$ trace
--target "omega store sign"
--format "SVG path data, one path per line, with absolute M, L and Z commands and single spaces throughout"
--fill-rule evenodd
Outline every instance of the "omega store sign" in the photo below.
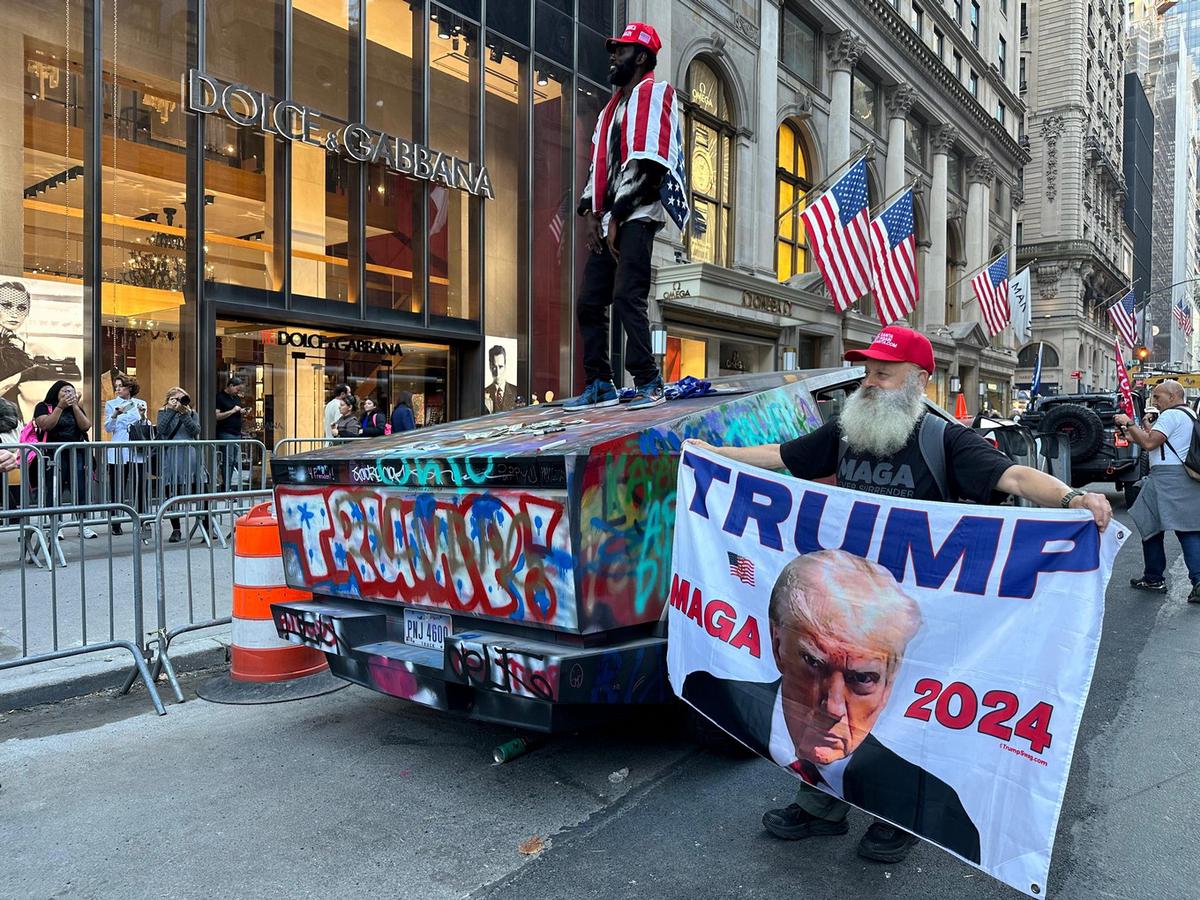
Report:
M 422 145 L 369 128 L 360 123 L 344 124 L 313 109 L 290 101 L 277 101 L 265 93 L 240 84 L 230 83 L 191 69 L 186 76 L 187 110 L 197 113 L 217 113 L 238 125 L 255 128 L 264 134 L 317 146 L 360 162 L 383 164 L 389 169 L 412 178 L 439 183 L 493 200 L 494 191 L 486 166 L 466 161 Z

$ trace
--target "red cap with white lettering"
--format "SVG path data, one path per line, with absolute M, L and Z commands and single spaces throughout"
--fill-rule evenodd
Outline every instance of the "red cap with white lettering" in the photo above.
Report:
M 662 42 L 656 30 L 650 25 L 639 22 L 630 22 L 621 35 L 609 38 L 606 42 L 606 48 L 610 53 L 616 44 L 632 44 L 644 47 L 651 52 L 657 55 L 661 48 Z
M 934 371 L 934 355 L 931 343 L 923 334 L 903 326 L 893 325 L 881 330 L 866 350 L 849 350 L 844 355 L 844 360 L 856 362 L 868 359 L 891 362 L 907 362 L 918 366 L 932 375 Z

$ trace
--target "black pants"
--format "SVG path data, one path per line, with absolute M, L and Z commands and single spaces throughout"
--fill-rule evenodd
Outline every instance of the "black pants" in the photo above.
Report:
M 620 227 L 617 243 L 620 259 L 616 261 L 606 247 L 599 253 L 590 253 L 586 264 L 578 304 L 577 317 L 583 342 L 583 359 L 587 384 L 597 380 L 613 381 L 613 374 L 609 352 L 609 305 L 613 306 L 616 318 L 626 334 L 625 365 L 639 387 L 651 382 L 660 375 L 651 350 L 648 307 L 653 239 L 659 225 L 655 222 L 640 220 L 626 223 Z

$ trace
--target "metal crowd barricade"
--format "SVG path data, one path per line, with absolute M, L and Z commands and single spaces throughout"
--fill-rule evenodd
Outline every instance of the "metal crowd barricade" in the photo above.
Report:
M 126 649 L 133 655 L 135 665 L 121 692 L 127 692 L 135 679 L 140 677 L 157 712 L 162 716 L 166 712 L 147 665 L 144 632 L 142 555 L 140 542 L 134 540 L 130 573 L 116 571 L 121 564 L 114 558 L 112 535 L 94 556 L 107 556 L 107 603 L 94 581 L 89 584 L 88 550 L 81 530 L 79 538 L 78 598 L 60 596 L 76 578 L 61 578 L 52 564 L 46 572 L 34 575 L 23 565 L 17 567 L 20 574 L 19 632 L 21 636 L 20 655 L 13 659 L 0 661 L 0 671 L 90 653 Z M 35 507 L 5 511 L 5 521 L 18 520 L 22 529 L 37 530 L 30 520 L 53 519 L 61 515 L 61 508 Z M 129 504 L 84 504 L 73 511 L 80 516 L 96 513 L 133 518 L 138 514 Z M 128 637 L 118 637 L 117 621 L 127 614 L 129 619 Z M 98 636 L 94 618 L 107 619 L 107 629 L 101 625 Z M 131 610 L 118 610 L 118 602 L 123 606 L 127 599 L 131 604 Z M 131 596 L 126 595 L 126 577 L 132 589 Z M 116 589 L 120 577 L 121 591 Z
M 231 535 L 236 518 L 264 499 L 271 498 L 273 491 L 264 489 L 183 495 L 168 498 L 155 513 L 155 541 L 157 626 L 146 645 L 156 647 L 152 671 L 154 679 L 164 671 L 178 702 L 184 702 L 184 696 L 169 656 L 170 643 L 181 634 L 231 623 L 232 590 L 236 567 L 232 539 L 218 548 L 208 542 L 201 548 L 195 548 L 189 540 L 179 549 L 168 552 L 162 526 L 164 519 L 184 520 L 188 526 L 182 532 L 191 534 L 193 519 L 208 523 L 215 522 Z M 204 563 L 193 564 L 197 554 L 206 555 L 209 596 L 206 603 L 197 603 L 197 575 L 203 573 Z M 177 597 L 186 583 L 186 609 L 170 609 L 168 605 L 168 578 L 172 584 L 172 596 Z M 228 553 L 229 576 L 227 583 L 218 558 Z M 183 556 L 182 577 L 175 577 L 179 556 Z M 132 675 L 126 682 L 126 690 L 133 680 Z
M 285 456 L 322 448 L 336 444 L 349 443 L 364 440 L 360 437 L 342 438 L 326 438 L 284 438 L 277 442 L 272 452 L 272 457 Z
M 1036 438 L 1038 450 L 1039 468 L 1069 485 L 1072 479 L 1070 441 L 1067 435 L 1057 432 L 1036 434 Z
M 5 515 L 12 510 L 46 507 L 47 481 L 46 477 L 47 461 L 46 448 L 39 444 L 0 444 L 0 450 L 15 454 L 18 461 L 18 468 L 0 474 L 5 489 L 0 493 L 0 532 L 17 533 L 22 560 L 48 566 L 51 558 L 46 519 L 14 519 Z
M 169 441 L 162 440 L 118 442 L 110 441 L 65 443 L 54 445 L 46 474 L 54 488 L 48 498 L 53 506 L 68 508 L 90 503 L 117 503 L 135 509 L 135 517 L 59 515 L 50 524 L 55 535 L 64 527 L 75 525 L 91 537 L 91 525 L 105 525 L 119 533 L 126 525 L 136 529 L 161 520 L 157 511 L 174 496 L 204 494 L 265 488 L 267 475 L 266 447 L 262 442 L 252 439 Z M 211 536 L 223 544 L 226 536 L 219 532 Z M 205 529 L 205 542 L 211 538 Z M 66 564 L 59 553 L 60 564 Z

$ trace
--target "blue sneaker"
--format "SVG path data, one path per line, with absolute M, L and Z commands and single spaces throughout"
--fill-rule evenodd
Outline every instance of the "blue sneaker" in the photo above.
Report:
M 664 385 L 662 378 L 658 377 L 651 382 L 636 388 L 637 395 L 628 405 L 628 409 L 636 409 L 653 407 L 665 402 Z
M 619 403 L 619 394 L 612 382 L 598 379 L 586 387 L 582 394 L 563 403 L 563 409 L 582 409 L 614 406 Z

